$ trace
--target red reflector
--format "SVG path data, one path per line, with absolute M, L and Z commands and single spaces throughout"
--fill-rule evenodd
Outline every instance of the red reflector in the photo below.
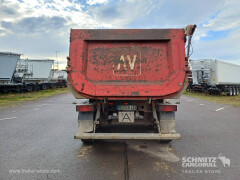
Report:
M 128 105 L 127 101 L 126 103 L 122 103 L 125 105 Z
M 77 105 L 76 107 L 76 111 L 81 112 L 89 112 L 94 111 L 94 106 L 90 105 Z
M 165 112 L 173 111 L 177 111 L 177 105 L 160 105 L 159 107 L 159 111 L 167 111 Z

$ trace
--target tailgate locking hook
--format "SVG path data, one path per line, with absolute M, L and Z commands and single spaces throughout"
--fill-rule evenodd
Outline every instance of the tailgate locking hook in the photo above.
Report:
M 84 87 L 85 84 L 83 82 L 81 85 L 81 91 L 83 91 Z

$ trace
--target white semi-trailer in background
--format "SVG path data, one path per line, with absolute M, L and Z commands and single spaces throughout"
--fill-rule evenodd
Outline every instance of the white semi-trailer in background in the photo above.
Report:
M 52 68 L 55 60 L 45 59 L 19 59 L 21 54 L 9 53 L 0 53 L 0 91 L 4 92 L 15 91 L 15 92 L 26 91 L 30 92 L 34 90 L 43 89 L 43 90 L 51 88 L 62 87 L 66 87 L 66 79 L 60 78 L 53 79 Z
M 50 77 L 50 72 L 54 63 L 54 60 L 46 59 L 20 59 L 17 65 L 16 71 L 18 72 L 18 70 L 23 71 L 24 73 L 23 75 L 24 81 L 35 82 L 39 82 L 48 81 Z
M 58 87 L 67 87 L 67 74 L 66 70 L 52 69 L 50 73 L 50 81 L 54 82 L 58 82 Z
M 64 70 L 52 69 L 51 72 L 51 80 L 55 81 L 58 80 L 66 80 L 67 78 L 67 74 L 66 70 Z
M 53 68 L 54 64 L 54 60 L 48 59 L 20 59 L 17 65 L 15 76 L 21 76 L 24 82 L 30 82 L 38 85 L 38 88 L 45 90 L 45 89 L 61 87 L 66 87 L 66 85 L 67 75 L 63 76 L 63 73 L 68 74 L 62 70 L 54 69 Z
M 200 90 L 205 92 L 209 92 L 209 94 L 219 94 L 223 92 L 227 93 L 230 96 L 234 96 L 239 94 L 240 88 L 240 65 L 238 65 L 227 62 L 216 60 L 208 59 L 204 59 L 202 60 L 190 60 L 190 64 L 192 72 L 192 83 L 191 88 L 194 90 Z
M 14 76 L 16 69 L 17 64 L 21 55 L 21 54 L 14 53 L 8 52 L 0 52 L 0 91 L 3 92 L 16 91 L 18 92 L 22 90 L 28 90 L 32 89 L 32 85 L 29 83 L 23 83 L 21 78 Z

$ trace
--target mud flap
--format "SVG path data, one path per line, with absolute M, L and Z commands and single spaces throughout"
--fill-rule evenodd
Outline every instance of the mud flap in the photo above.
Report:
M 94 112 L 79 112 L 78 119 L 78 132 L 76 133 L 80 134 L 79 133 L 81 134 L 86 133 L 93 132 L 94 128 Z
M 161 133 L 166 134 L 171 134 L 176 133 L 176 127 L 175 112 L 171 111 L 173 112 L 159 112 L 160 125 L 161 129 Z

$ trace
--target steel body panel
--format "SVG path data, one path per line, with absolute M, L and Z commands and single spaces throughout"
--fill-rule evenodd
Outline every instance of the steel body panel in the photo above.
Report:
M 20 54 L 11 53 L 3 52 L 5 53 L 0 53 L 0 81 L 11 81 L 16 67 L 18 61 L 20 57 Z
M 204 78 L 206 82 L 206 83 L 210 85 L 239 85 L 240 83 L 240 65 L 238 65 L 222 61 L 209 59 L 206 59 L 202 60 L 194 60 L 190 61 L 192 68 L 193 80 L 193 84 L 199 84 L 203 83 Z
M 70 55 L 69 53 L 70 60 L 68 63 L 68 77 L 74 91 L 83 96 L 88 98 L 101 99 L 105 97 L 114 99 L 148 98 L 154 98 L 161 99 L 173 96 L 179 93 L 183 87 L 187 69 L 185 59 L 184 34 L 183 29 L 165 29 L 141 30 L 137 29 L 125 30 L 83 30 L 71 29 Z
M 238 65 L 230 63 L 220 61 L 216 60 L 215 59 L 216 67 L 216 80 L 215 84 L 240 84 L 240 65 Z

